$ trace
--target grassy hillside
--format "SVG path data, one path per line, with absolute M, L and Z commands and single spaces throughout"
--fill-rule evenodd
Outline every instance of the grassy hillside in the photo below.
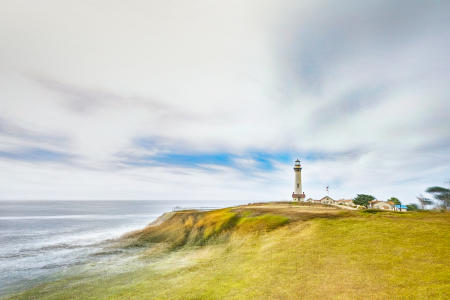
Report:
M 14 299 L 109 299 L 113 298 L 136 299 L 347 299 L 388 299 L 392 298 L 441 299 L 450 299 L 450 217 L 449 213 L 421 212 L 404 213 L 344 211 L 326 207 L 313 207 L 285 204 L 267 204 L 236 207 L 208 212 L 188 211 L 167 214 L 157 224 L 127 235 L 121 243 L 121 247 L 141 249 L 138 266 L 129 271 L 79 276 L 45 284 L 11 298 Z

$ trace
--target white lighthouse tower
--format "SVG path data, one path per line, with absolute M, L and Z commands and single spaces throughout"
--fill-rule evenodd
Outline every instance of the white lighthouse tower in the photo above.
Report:
M 305 197 L 305 195 L 302 191 L 301 172 L 302 168 L 300 162 L 301 161 L 297 158 L 294 165 L 295 179 L 294 191 L 292 195 L 293 201 L 304 201 Z

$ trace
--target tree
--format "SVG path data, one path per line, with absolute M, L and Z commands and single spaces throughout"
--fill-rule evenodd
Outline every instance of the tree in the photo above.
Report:
M 386 201 L 390 201 L 392 202 L 396 205 L 401 205 L 401 203 L 399 199 L 395 197 L 392 197 Z
M 375 197 L 370 195 L 362 194 L 357 194 L 357 197 L 353 199 L 353 203 L 357 205 L 365 206 L 367 208 L 370 201 L 376 200 L 375 199 Z
M 444 209 L 448 209 L 450 206 L 450 189 L 442 187 L 436 186 L 435 186 L 427 189 L 426 192 L 432 194 L 435 199 L 441 202 L 442 206 Z
M 408 211 L 414 211 L 418 210 L 418 206 L 415 204 L 408 204 L 410 205 L 406 205 Z
M 424 208 L 428 205 L 431 205 L 433 203 L 430 199 L 423 196 L 424 195 L 419 195 L 418 197 L 417 195 L 417 200 L 418 200 L 421 206 L 421 209 L 426 209 Z

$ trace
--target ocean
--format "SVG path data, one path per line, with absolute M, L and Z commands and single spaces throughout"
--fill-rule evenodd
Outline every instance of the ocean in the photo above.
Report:
M 0 201 L 0 296 L 24 289 L 53 278 L 57 274 L 72 267 L 97 259 L 95 255 L 102 249 L 109 240 L 113 240 L 130 231 L 142 228 L 151 222 L 164 212 L 172 211 L 175 207 L 190 208 L 200 208 L 205 207 L 218 208 L 244 203 L 237 201 L 131 201 Z

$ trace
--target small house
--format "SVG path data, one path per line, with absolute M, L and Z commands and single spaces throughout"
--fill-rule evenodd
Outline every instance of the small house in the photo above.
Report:
M 392 202 L 384 201 L 375 200 L 370 202 L 369 203 L 369 207 L 375 209 L 390 210 L 394 210 L 394 205 Z
M 352 207 L 356 207 L 356 205 L 354 204 L 352 199 L 342 199 L 335 202 L 339 205 L 342 205 Z
M 335 200 L 328 196 L 323 197 L 321 200 L 320 198 L 320 203 L 323 204 L 335 204 Z

